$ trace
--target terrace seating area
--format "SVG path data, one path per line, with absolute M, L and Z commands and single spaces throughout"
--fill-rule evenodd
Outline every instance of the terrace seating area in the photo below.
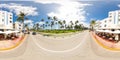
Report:
M 101 32 L 102 33 L 96 33 L 96 35 L 104 39 L 105 40 L 112 42 L 118 42 L 118 40 L 115 40 L 115 37 L 118 35 L 114 34 L 113 34 Z
M 18 32 L 13 31 L 9 31 L 3 32 L 0 31 L 0 40 L 14 40 L 19 37 Z
M 120 36 L 120 31 L 118 30 L 96 30 L 95 32 L 97 36 L 98 36 L 104 39 L 105 40 L 112 42 L 116 42 L 120 41 L 120 37 L 119 34 Z

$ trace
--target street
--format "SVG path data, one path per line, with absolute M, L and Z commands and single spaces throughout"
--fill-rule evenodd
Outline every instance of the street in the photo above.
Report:
M 83 31 L 85 32 L 77 33 L 73 35 L 62 37 L 53 37 L 43 36 L 39 34 L 35 35 L 30 34 L 25 41 L 16 48 L 9 51 L 1 51 L 0 54 L 0 60 L 119 60 L 120 54 L 120 52 L 118 51 L 112 51 L 104 49 L 104 48 L 97 44 L 95 40 L 90 36 L 90 32 L 88 31 Z

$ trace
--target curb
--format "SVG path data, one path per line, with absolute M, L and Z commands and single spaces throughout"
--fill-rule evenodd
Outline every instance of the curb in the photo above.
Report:
M 94 40 L 102 47 L 108 50 L 115 51 L 120 51 L 120 48 L 114 48 L 116 47 L 113 48 L 106 46 L 102 43 L 95 37 L 94 37 L 92 33 L 90 33 L 91 36 L 93 40 Z
M 0 51 L 4 51 L 13 49 L 20 45 L 27 37 L 29 35 L 24 36 L 23 39 L 22 37 L 20 41 L 15 44 L 15 45 L 8 48 L 1 48 Z

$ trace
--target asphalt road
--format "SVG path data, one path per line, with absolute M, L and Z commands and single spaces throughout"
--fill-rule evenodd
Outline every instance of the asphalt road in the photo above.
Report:
M 95 42 L 96 41 L 92 39 L 89 32 L 87 31 L 83 31 L 85 32 L 78 33 L 73 35 L 61 37 L 53 37 L 43 36 L 39 34 L 35 35 L 29 35 L 25 41 L 16 48 L 8 51 L 1 51 L 0 54 L 0 60 L 119 60 L 120 56 L 120 52 L 118 51 L 113 51 L 107 50 L 103 48 Z

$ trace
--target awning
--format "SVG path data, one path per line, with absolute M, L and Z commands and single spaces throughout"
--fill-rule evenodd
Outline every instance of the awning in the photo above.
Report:
M 0 34 L 9 34 L 14 33 L 18 33 L 20 31 L 3 31 L 5 32 L 1 31 L 0 30 Z

